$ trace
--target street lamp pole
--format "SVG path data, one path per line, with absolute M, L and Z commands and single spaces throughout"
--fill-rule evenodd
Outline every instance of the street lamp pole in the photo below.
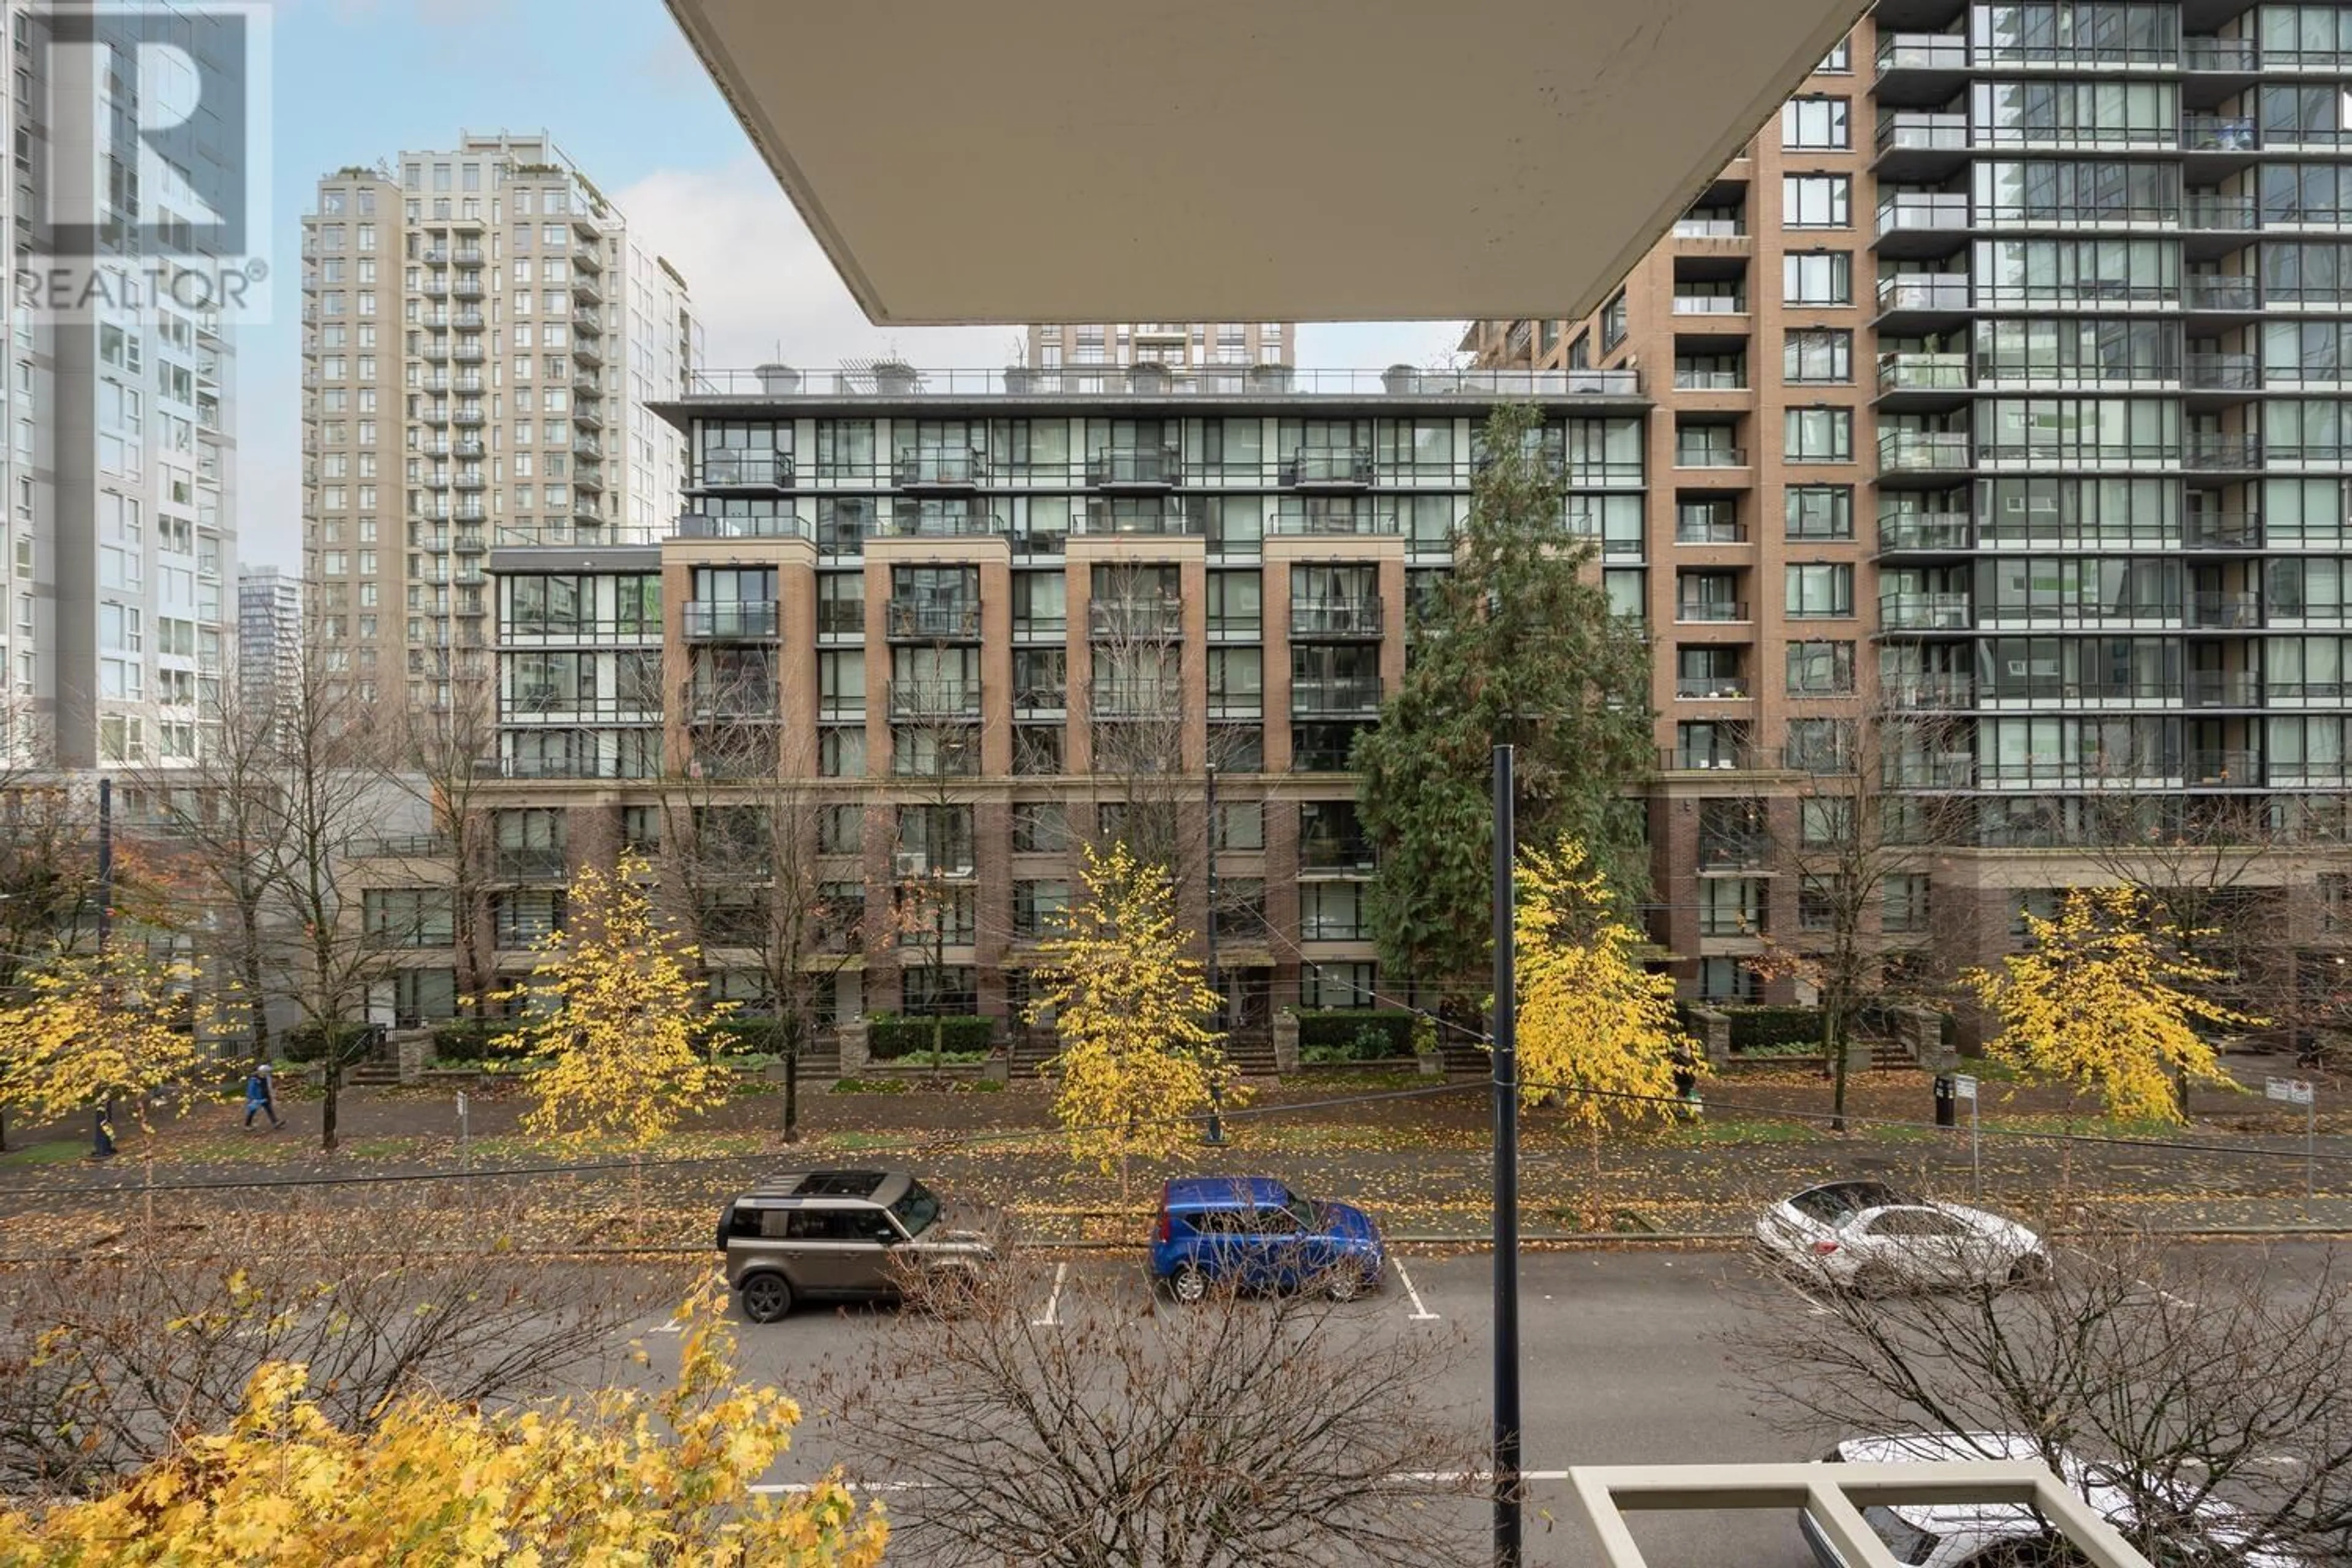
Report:
M 1492 1014 L 1493 1108 L 1495 1133 L 1493 1192 L 1494 1327 L 1493 1453 L 1494 1563 L 1496 1568 L 1520 1568 L 1523 1559 L 1520 1484 L 1521 1446 L 1518 1268 L 1517 1090 L 1516 1056 L 1514 747 L 1503 744 L 1494 750 L 1493 907 L 1494 996 Z
M 1229 1013 L 1222 988 L 1217 946 L 1218 874 L 1217 771 L 1213 763 L 1206 767 L 1206 918 L 1207 980 L 1210 990 L 1215 994 L 1221 1021 Z M 1222 1095 L 1221 1078 L 1213 1078 L 1210 1087 L 1210 1111 L 1203 1142 L 1209 1146 L 1221 1147 L 1226 1142 L 1221 1119 Z

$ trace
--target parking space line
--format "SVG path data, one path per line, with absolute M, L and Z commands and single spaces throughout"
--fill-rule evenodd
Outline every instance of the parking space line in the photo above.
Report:
M 1056 1265 L 1054 1283 L 1043 1317 L 1032 1321 L 1032 1326 L 1049 1327 L 1059 1327 L 1057 1319 L 1058 1302 L 1066 1279 L 1068 1264 L 1064 1262 Z
M 1400 1257 L 1395 1261 L 1396 1272 L 1409 1297 L 1413 1310 L 1410 1316 L 1412 1321 L 1436 1321 L 1440 1316 L 1427 1310 L 1402 1260 Z
M 1482 1470 L 1400 1471 L 1381 1478 L 1390 1484 L 1458 1485 L 1470 1482 L 1490 1482 L 1492 1473 Z M 885 1494 L 895 1492 L 916 1492 L 944 1489 L 949 1483 L 917 1479 L 870 1482 L 845 1481 L 844 1489 L 853 1493 Z M 805 1494 L 815 1489 L 816 1482 L 765 1482 L 753 1484 L 747 1489 L 751 1494 L 768 1496 Z M 1517 1473 L 1522 1483 L 1563 1481 L 1570 1477 L 1567 1469 L 1522 1469 Z
M 665 1319 L 647 1328 L 645 1332 L 657 1334 L 680 1334 L 683 1331 L 684 1323 L 675 1319 Z

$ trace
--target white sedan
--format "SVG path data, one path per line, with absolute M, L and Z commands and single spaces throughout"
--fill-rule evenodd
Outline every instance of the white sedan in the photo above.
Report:
M 1927 1568 L 2027 1568 L 2080 1562 L 2079 1557 L 2052 1547 L 2044 1524 L 2024 1505 L 1964 1504 L 1871 1506 L 1863 1510 L 1864 1521 L 1899 1563 Z M 2012 1460 L 2044 1463 L 2047 1458 L 2030 1438 L 2011 1433 L 1889 1435 L 1849 1439 L 1824 1456 L 1824 1463 L 1884 1463 Z M 2209 1498 L 2180 1505 L 2181 1533 L 2201 1535 L 2205 1549 L 2193 1561 L 2238 1564 L 2242 1568 L 2311 1568 L 2299 1556 L 2275 1546 L 2249 1547 L 2252 1521 L 2228 1505 Z M 2113 1523 L 2128 1530 L 2137 1513 L 2133 1493 L 2117 1472 L 2062 1453 L 2058 1468 L 2061 1479 Z M 1810 1513 L 1800 1510 L 1800 1530 L 1822 1568 L 1852 1568 L 1815 1525 Z M 2137 1494 L 2164 1496 L 2164 1488 L 2145 1482 Z
M 2026 1226 L 1986 1211 L 1948 1203 L 1907 1199 L 1878 1181 L 1853 1180 L 1828 1184 L 1801 1192 L 1768 1209 L 1756 1224 L 1757 1239 L 1772 1256 L 1799 1272 L 1841 1289 L 1870 1295 L 1946 1286 L 2033 1284 L 2047 1277 L 2052 1262 L 2042 1240 Z

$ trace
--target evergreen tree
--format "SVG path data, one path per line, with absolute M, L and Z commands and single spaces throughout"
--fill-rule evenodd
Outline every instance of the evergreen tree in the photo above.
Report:
M 1358 739 L 1352 764 L 1361 777 L 1361 815 L 1381 858 L 1371 912 L 1384 965 L 1459 1008 L 1486 993 L 1491 953 L 1491 748 L 1515 745 L 1517 825 L 1521 844 L 1580 841 L 1621 901 L 1636 903 L 1649 881 L 1640 805 L 1625 793 L 1654 766 L 1649 641 L 1640 623 L 1613 615 L 1593 572 L 1595 542 L 1568 529 L 1563 447 L 1531 408 L 1500 407 L 1483 431 L 1468 516 L 1456 542 L 1454 567 L 1413 633 L 1413 657 L 1401 688 L 1385 704 L 1379 729 Z

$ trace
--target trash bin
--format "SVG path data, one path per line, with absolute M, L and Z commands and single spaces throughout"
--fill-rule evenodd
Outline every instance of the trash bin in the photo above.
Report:
M 1953 1128 L 1957 1126 L 1957 1086 L 1954 1077 L 1939 1073 L 1934 1079 L 1933 1086 L 1936 1125 L 1939 1128 Z

